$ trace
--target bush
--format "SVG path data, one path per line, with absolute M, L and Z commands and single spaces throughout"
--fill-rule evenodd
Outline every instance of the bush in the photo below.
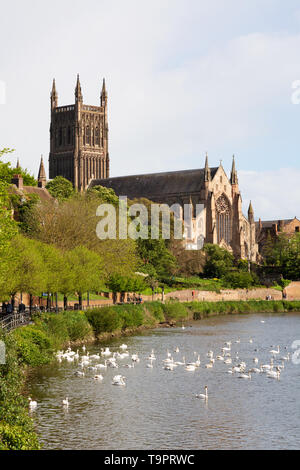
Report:
M 21 426 L 14 425 L 10 425 L 6 423 L 0 423 L 0 450 L 38 450 L 40 447 L 38 441 L 37 435 L 34 433 L 30 433 Z
M 95 309 L 86 311 L 85 314 L 94 331 L 96 335 L 106 332 L 112 332 L 122 328 L 122 320 L 121 318 L 113 307 L 102 307 L 104 308 Z
M 165 316 L 167 320 L 174 320 L 176 321 L 186 319 L 189 317 L 189 311 L 183 303 L 173 302 L 167 302 L 167 303 L 163 305 L 163 309 Z
M 16 340 L 17 346 L 17 356 L 21 363 L 32 366 L 36 366 L 48 363 L 51 359 L 53 355 L 54 349 L 54 345 L 51 340 L 47 333 L 41 330 L 35 325 L 29 325 L 29 326 L 17 329 L 13 333 Z
M 146 302 L 144 305 L 145 309 L 150 312 L 150 313 L 154 318 L 156 320 L 159 322 L 164 322 L 165 320 L 163 305 L 159 302 Z
M 223 285 L 226 287 L 235 289 L 238 288 L 243 288 L 241 289 L 249 288 L 254 285 L 254 280 L 251 273 L 242 271 L 238 271 L 234 272 L 228 272 L 223 278 Z

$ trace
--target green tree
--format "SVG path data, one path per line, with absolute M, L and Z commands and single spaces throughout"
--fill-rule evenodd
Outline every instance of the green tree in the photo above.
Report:
M 206 255 L 206 262 L 204 268 L 204 276 L 211 278 L 220 278 L 224 276 L 233 266 L 234 262 L 234 258 L 232 254 L 227 251 L 227 250 L 222 248 L 217 245 L 212 244 L 208 244 L 204 246 L 204 251 Z
M 7 183 L 7 184 L 11 184 L 12 177 L 16 174 L 20 174 L 23 178 L 23 182 L 25 186 L 37 186 L 37 180 L 29 173 L 27 169 L 22 169 L 21 167 L 17 168 L 12 167 L 11 162 L 4 162 L 1 160 L 4 155 L 10 154 L 14 152 L 14 150 L 5 148 L 0 151 L 0 180 Z
M 99 291 L 104 285 L 103 281 L 102 262 L 100 256 L 83 246 L 79 246 L 68 252 L 69 263 L 72 273 L 72 278 L 74 291 L 78 293 L 79 301 L 79 308 L 82 308 L 82 297 L 83 293 L 91 291 Z
M 162 239 L 154 240 L 149 237 L 148 239 L 138 239 L 136 243 L 137 243 L 137 249 L 139 256 L 141 259 L 141 265 L 139 268 L 140 271 L 145 272 L 149 269 L 148 265 L 152 266 L 159 276 L 163 276 L 171 274 L 175 271 L 177 264 L 176 259 L 166 246 L 166 242 Z
M 108 188 L 98 185 L 87 190 L 87 194 L 90 195 L 94 195 L 100 199 L 103 203 L 106 203 L 113 204 L 116 208 L 119 204 L 119 199 L 112 188 Z
M 72 183 L 68 180 L 61 176 L 57 176 L 52 180 L 47 183 L 46 188 L 52 196 L 60 202 L 65 201 L 71 198 L 74 194 L 74 189 Z
M 7 284 L 12 295 L 18 292 L 28 293 L 30 296 L 30 310 L 32 307 L 32 295 L 39 295 L 46 289 L 46 271 L 40 251 L 37 242 L 22 236 L 23 235 L 18 235 L 11 240 L 11 249 L 14 254 L 13 261 L 7 274 L 8 275 Z

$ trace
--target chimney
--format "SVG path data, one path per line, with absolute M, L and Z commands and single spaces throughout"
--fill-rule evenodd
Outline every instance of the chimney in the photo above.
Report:
M 13 177 L 11 181 L 12 184 L 16 185 L 18 189 L 23 190 L 23 177 L 21 175 L 17 174 L 16 174 L 14 175 L 13 176 Z

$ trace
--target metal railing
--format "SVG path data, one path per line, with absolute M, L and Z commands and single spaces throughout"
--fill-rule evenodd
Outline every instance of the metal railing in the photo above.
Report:
M 0 321 L 0 330 L 1 328 L 6 331 L 10 331 L 20 326 L 24 326 L 30 323 L 30 314 L 28 313 L 19 313 L 17 314 L 13 313 L 15 314 L 10 314 L 3 317 Z

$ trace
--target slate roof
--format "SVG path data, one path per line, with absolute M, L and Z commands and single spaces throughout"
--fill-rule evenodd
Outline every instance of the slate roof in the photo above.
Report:
M 283 222 L 284 225 L 287 225 L 294 221 L 296 219 L 283 219 L 285 220 L 280 220 L 266 221 L 256 222 L 256 225 L 259 226 L 261 222 L 262 228 L 272 228 L 274 224 L 279 226 L 280 222 Z
M 196 169 L 192 170 L 187 170 L 148 174 L 127 176 L 96 180 L 91 180 L 90 187 L 100 185 L 108 188 L 112 188 L 118 196 L 126 196 L 131 199 L 140 197 L 151 198 L 157 198 L 181 194 L 191 194 L 200 192 L 204 184 L 204 175 L 205 169 Z M 211 178 L 213 179 L 219 167 L 211 168 Z

